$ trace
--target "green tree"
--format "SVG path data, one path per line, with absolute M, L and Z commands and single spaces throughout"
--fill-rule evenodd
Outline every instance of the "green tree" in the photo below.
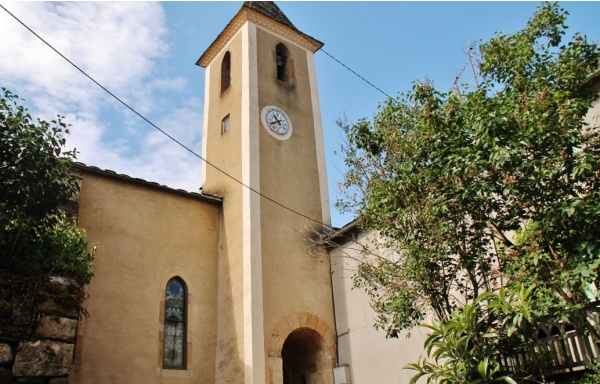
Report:
M 89 283 L 92 276 L 93 249 L 89 251 L 84 230 L 78 228 L 59 208 L 66 203 L 79 191 L 79 180 L 71 171 L 76 151 L 63 151 L 68 130 L 61 117 L 50 122 L 40 120 L 33 122 L 28 110 L 20 104 L 20 99 L 3 87 L 3 93 L 0 100 L 0 271 L 7 274 L 19 275 L 54 274 L 72 278 L 82 285 Z
M 543 2 L 523 30 L 511 35 L 499 33 L 489 41 L 480 43 L 478 64 L 474 65 L 476 85 L 468 89 L 460 86 L 450 92 L 439 92 L 430 81 L 417 82 L 410 92 L 385 101 L 372 121 L 364 119 L 353 124 L 342 124 L 349 142 L 344 149 L 347 171 L 343 185 L 347 197 L 338 204 L 343 209 L 355 212 L 362 227 L 380 232 L 386 246 L 396 250 L 398 255 L 391 261 L 366 257 L 355 278 L 356 285 L 366 288 L 379 315 L 378 324 L 392 337 L 422 321 L 426 313 L 433 313 L 438 320 L 447 321 L 453 312 L 481 294 L 509 284 L 536 286 L 531 294 L 534 313 L 564 317 L 581 326 L 586 326 L 583 308 L 595 294 L 590 295 L 599 278 L 600 252 L 600 152 L 599 129 L 584 124 L 584 117 L 598 93 L 586 78 L 598 69 L 599 48 L 578 33 L 565 42 L 566 12 L 556 4 Z

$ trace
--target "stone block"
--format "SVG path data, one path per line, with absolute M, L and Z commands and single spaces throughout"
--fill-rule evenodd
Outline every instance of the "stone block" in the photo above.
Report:
M 283 367 L 282 358 L 280 357 L 271 357 L 271 355 L 268 359 L 268 365 L 269 383 L 276 384 L 283 384 L 283 370 L 282 365 Z
M 37 341 L 31 341 L 21 342 L 17 351 L 15 361 L 13 367 L 13 376 L 19 377 L 60 376 L 66 376 L 70 373 L 73 358 L 74 344 L 71 344 L 46 340 L 39 340 Z
M 14 354 L 12 349 L 10 345 L 5 343 L 0 343 L 0 364 L 7 364 L 12 362 L 14 358 Z
M 45 338 L 57 339 L 70 342 L 74 342 L 75 336 L 76 336 L 77 320 L 68 318 L 50 315 L 42 315 L 35 332 L 36 335 Z
M 78 318 L 78 312 L 74 310 L 67 310 L 61 306 L 51 297 L 46 297 L 38 303 L 37 306 L 37 310 L 42 313 L 58 315 L 62 316 L 66 316 L 70 318 Z
M 307 327 L 308 325 L 308 313 L 304 312 L 300 312 L 298 316 L 300 325 L 302 327 Z
M 39 312 L 48 313 L 56 313 L 60 312 L 60 309 L 56 303 L 53 298 L 48 297 L 41 301 L 37 304 L 37 308 Z
M 281 352 L 281 349 L 285 340 L 282 336 L 278 335 L 272 335 L 269 341 L 268 350 L 270 356 L 280 356 Z
M 30 336 L 38 319 L 38 315 L 34 308 L 21 303 L 11 303 L 0 308 L 0 315 L 2 319 L 0 323 L 0 333 L 4 336 L 20 338 L 25 338 Z
M 301 327 L 300 319 L 298 314 L 297 313 L 293 313 L 293 314 L 287 316 L 286 319 L 288 326 L 290 331 L 293 331 Z
M 323 319 L 319 319 L 319 320 L 315 329 L 323 338 L 330 330 L 330 328 L 329 326 Z

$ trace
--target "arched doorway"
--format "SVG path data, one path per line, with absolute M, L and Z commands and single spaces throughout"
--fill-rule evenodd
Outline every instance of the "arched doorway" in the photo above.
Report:
M 335 361 L 335 331 L 326 320 L 314 314 L 303 312 L 294 312 L 282 318 L 273 330 L 268 345 L 268 384 L 275 384 L 333 384 L 333 369 Z
M 322 372 L 328 368 L 324 358 L 326 348 L 326 344 L 320 335 L 315 331 L 309 328 L 299 328 L 294 331 L 286 338 L 281 351 L 283 375 L 283 384 L 314 384 L 323 382 L 320 378 Z

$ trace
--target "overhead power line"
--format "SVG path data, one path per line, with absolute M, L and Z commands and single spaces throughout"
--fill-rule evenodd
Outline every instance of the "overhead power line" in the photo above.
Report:
M 126 103 L 89 75 L 50 44 L 17 17 L 8 10 L 0 3 L 0 7 L 24 27 L 56 53 L 103 90 L 128 109 L 178 145 L 216 170 L 234 181 L 244 187 L 263 198 L 281 207 L 310 221 L 328 228 L 334 228 L 329 225 L 310 217 L 279 202 L 265 195 L 242 182 L 210 162 L 176 139 Z
M 349 71 L 367 84 L 388 98 L 392 97 L 391 96 L 372 83 L 362 76 L 345 64 L 326 51 L 321 47 L 319 50 Z M 318 48 L 317 44 L 316 44 L 302 33 L 294 27 L 301 37 L 307 41 L 310 44 L 317 48 Z M 260 8 L 269 14 L 274 20 L 278 20 L 278 15 L 274 14 L 269 8 Z
M 341 65 L 359 78 L 372 87 L 381 93 L 388 98 L 392 97 L 391 96 L 370 82 L 339 60 L 334 57 L 323 49 L 321 47 L 320 51 L 321 51 L 335 61 Z
M 16 16 L 0 3 L 0 7 L 20 24 L 67 62 L 82 74 L 120 103 L 125 107 L 150 125 L 178 145 L 216 170 L 240 185 L 263 198 L 283 208 L 308 220 L 328 228 L 333 229 L 330 225 L 321 222 L 283 204 L 265 195 L 234 177 L 215 165 L 208 161 L 155 124 L 124 101 L 109 90 L 79 67 L 39 35 Z M 327 55 L 353 73 L 374 88 L 386 96 L 390 96 L 369 82 L 357 73 L 325 51 L 321 49 Z

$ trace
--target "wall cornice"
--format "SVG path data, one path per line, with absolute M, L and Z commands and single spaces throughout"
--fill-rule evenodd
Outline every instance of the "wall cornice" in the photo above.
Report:
M 212 61 L 223 49 L 246 22 L 251 22 L 280 36 L 296 44 L 313 53 L 320 49 L 325 44 L 295 29 L 286 26 L 266 16 L 247 7 L 243 7 L 229 23 L 210 46 L 202 55 L 198 60 L 196 64 L 202 67 L 206 68 Z

